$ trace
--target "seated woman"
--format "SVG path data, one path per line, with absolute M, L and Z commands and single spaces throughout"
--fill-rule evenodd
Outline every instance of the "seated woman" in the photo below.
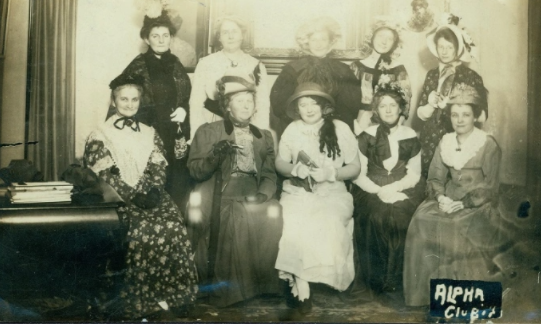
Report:
M 400 117 L 404 112 L 409 98 L 397 83 L 381 79 L 372 102 L 373 118 L 379 121 L 379 125 L 370 126 L 358 137 L 361 165 L 361 173 L 355 181 L 356 185 L 352 191 L 355 201 L 356 241 L 361 271 L 357 271 L 356 276 L 362 275 L 367 285 L 376 293 L 389 292 L 402 289 L 403 254 L 406 234 L 413 213 L 424 197 L 423 186 L 419 183 L 421 171 L 420 159 L 421 155 L 420 143 L 414 130 L 399 123 Z
M 315 83 L 301 83 L 287 102 L 289 118 L 294 120 L 285 130 L 279 144 L 279 153 L 276 159 L 276 169 L 289 180 L 284 181 L 283 190 L 280 202 L 283 208 L 284 226 L 276 266 L 280 273 L 280 278 L 288 280 L 292 294 L 299 300 L 288 306 L 298 306 L 301 313 L 307 313 L 311 308 L 310 290 L 309 283 L 323 283 L 341 291 L 347 289 L 354 277 L 352 236 L 353 232 L 353 200 L 343 181 L 356 178 L 360 171 L 356 138 L 346 123 L 333 118 L 334 99 Z
M 276 190 L 276 177 L 274 162 L 274 143 L 269 131 L 260 129 L 250 123 L 255 110 L 255 82 L 252 75 L 226 74 L 218 84 L 221 106 L 224 111 L 224 120 L 202 125 L 197 131 L 193 140 L 188 162 L 191 175 L 199 181 L 190 200 L 190 223 L 189 227 L 195 247 L 196 262 L 199 275 L 202 280 L 209 279 L 212 289 L 210 301 L 217 306 L 227 306 L 264 293 L 280 293 L 280 283 L 277 272 L 274 268 L 282 226 L 279 203 L 272 197 Z M 231 73 L 236 73 L 240 70 L 232 69 Z M 221 187 L 215 189 L 215 184 Z
M 430 279 L 439 278 L 462 280 L 489 280 L 493 266 L 492 260 L 497 250 L 504 242 L 500 231 L 502 219 L 497 207 L 499 183 L 498 175 L 501 157 L 501 151 L 495 139 L 473 125 L 482 113 L 482 97 L 475 88 L 462 83 L 453 88 L 448 105 L 448 114 L 455 132 L 444 135 L 437 148 L 430 166 L 427 182 L 427 189 L 429 196 L 418 208 L 413 217 L 407 235 L 405 248 L 404 291 L 406 304 L 412 306 L 429 305 Z
M 116 190 L 126 203 L 125 207 L 119 207 L 118 212 L 122 222 L 127 228 L 127 247 L 125 284 L 121 292 L 125 317 L 133 319 L 171 308 L 175 312 L 194 303 L 197 290 L 197 277 L 191 247 L 180 211 L 164 189 L 167 163 L 162 142 L 154 128 L 138 122 L 134 116 L 138 111 L 141 99 L 144 79 L 137 76 L 130 76 L 122 74 L 111 82 L 112 101 L 117 112 L 88 136 L 84 156 L 85 165 Z

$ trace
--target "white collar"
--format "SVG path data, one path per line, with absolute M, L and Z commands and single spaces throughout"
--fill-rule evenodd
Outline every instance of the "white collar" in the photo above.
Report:
M 477 153 L 486 143 L 487 134 L 475 126 L 474 129 L 467 139 L 460 146 L 460 151 L 456 151 L 459 149 L 456 132 L 445 134 L 441 141 L 441 156 L 444 163 L 449 166 L 457 170 L 461 170 L 467 162 L 473 158 Z
M 125 183 L 132 187 L 136 186 L 143 174 L 150 157 L 154 149 L 154 128 L 145 125 L 141 123 L 139 124 L 140 132 L 133 131 L 130 127 L 125 127 L 121 130 L 114 127 L 114 122 L 121 117 L 115 114 L 99 127 L 93 134 L 93 138 L 102 141 L 105 147 L 111 154 L 113 160 L 120 171 L 120 176 Z
M 396 130 L 388 135 L 388 137 L 395 138 L 398 140 L 402 140 L 412 138 L 417 136 L 417 134 L 409 127 L 402 125 L 399 124 Z M 377 130 L 379 126 L 379 124 L 370 126 L 366 129 L 363 131 L 374 137 L 376 136 Z

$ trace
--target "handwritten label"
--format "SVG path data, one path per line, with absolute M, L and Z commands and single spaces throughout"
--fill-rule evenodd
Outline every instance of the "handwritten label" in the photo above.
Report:
M 502 293 L 502 287 L 500 282 L 493 282 L 443 279 L 431 279 L 430 286 L 430 315 L 434 317 L 465 319 L 472 322 L 478 319 L 484 319 L 497 318 L 501 317 Z

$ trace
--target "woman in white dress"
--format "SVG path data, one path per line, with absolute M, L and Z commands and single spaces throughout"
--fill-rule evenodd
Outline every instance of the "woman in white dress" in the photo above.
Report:
M 354 277 L 352 232 L 353 234 L 353 200 L 343 181 L 356 178 L 361 171 L 356 138 L 345 122 L 333 119 L 334 99 L 322 90 L 322 87 L 314 83 L 301 83 L 287 102 L 287 113 L 294 120 L 286 129 L 282 135 L 276 160 L 276 170 L 286 177 L 280 202 L 283 208 L 284 226 L 276 264 L 280 277 L 289 282 L 293 296 L 297 297 L 293 306 L 298 306 L 300 313 L 307 313 L 311 308 L 310 290 L 309 283 L 323 283 L 341 291 L 347 289 Z
M 203 124 L 222 120 L 224 116 L 218 101 L 218 90 L 215 84 L 226 74 L 252 74 L 256 82 L 256 112 L 250 122 L 261 129 L 269 129 L 269 111 L 270 107 L 269 90 L 267 83 L 267 73 L 265 67 L 260 61 L 244 52 L 242 46 L 247 27 L 246 23 L 241 19 L 235 16 L 225 16 L 217 20 L 215 31 L 215 42 L 222 50 L 202 58 L 198 63 L 194 73 L 190 101 L 190 114 L 191 138 L 194 138 L 196 130 Z

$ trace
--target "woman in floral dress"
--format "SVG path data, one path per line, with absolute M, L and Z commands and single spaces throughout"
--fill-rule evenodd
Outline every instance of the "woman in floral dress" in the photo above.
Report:
M 86 166 L 115 189 L 125 202 L 125 206 L 117 208 L 122 223 L 127 229 L 126 274 L 120 296 L 123 301 L 122 305 L 124 317 L 132 319 L 139 318 L 170 309 L 174 312 L 183 311 L 194 303 L 197 290 L 197 277 L 191 247 L 180 211 L 164 189 L 166 178 L 166 159 L 162 141 L 154 129 L 139 122 L 134 116 L 138 111 L 142 93 L 143 78 L 121 75 L 111 82 L 112 99 L 117 112 L 88 136 L 84 156 Z
M 417 112 L 418 117 L 424 122 L 419 137 L 422 147 L 422 175 L 427 178 L 429 167 L 439 142 L 445 134 L 453 131 L 445 108 L 447 104 L 449 94 L 457 84 L 464 83 L 475 88 L 480 96 L 479 108 L 483 111 L 478 119 L 478 123 L 483 123 L 488 116 L 487 92 L 484 86 L 482 77 L 476 72 L 463 64 L 471 60 L 472 55 L 470 53 L 474 48 L 474 44 L 464 31 L 455 24 L 458 18 L 450 15 L 449 19 L 451 23 L 438 27 L 436 31 L 427 37 L 427 45 L 432 54 L 440 60 L 439 66 L 429 71 L 424 82 Z

